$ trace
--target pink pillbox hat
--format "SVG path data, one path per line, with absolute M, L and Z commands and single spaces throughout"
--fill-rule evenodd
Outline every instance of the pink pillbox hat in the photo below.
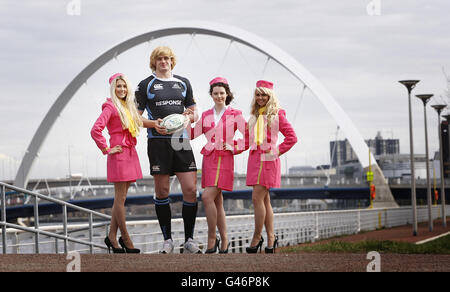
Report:
M 273 83 L 269 81 L 263 80 L 259 80 L 258 82 L 257 80 L 256 87 L 262 87 L 270 89 L 273 89 Z
M 216 83 L 221 83 L 228 84 L 228 82 L 225 78 L 221 77 L 217 77 L 215 78 L 209 82 L 209 85 L 212 85 Z
M 109 78 L 109 84 L 111 84 L 115 78 L 117 78 L 119 76 L 125 75 L 122 73 L 117 73 L 113 75 Z

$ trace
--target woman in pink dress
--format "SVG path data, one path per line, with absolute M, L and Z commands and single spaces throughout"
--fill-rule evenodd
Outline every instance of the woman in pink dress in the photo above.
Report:
M 248 162 L 246 185 L 253 186 L 252 199 L 254 207 L 255 228 L 250 247 L 246 249 L 248 253 L 255 253 L 262 248 L 263 239 L 262 234 L 263 224 L 267 233 L 267 246 L 265 250 L 266 253 L 274 253 L 277 242 L 277 239 L 274 233 L 273 220 L 273 212 L 270 201 L 269 188 L 280 188 L 281 178 L 280 161 L 279 156 L 285 153 L 292 148 L 297 141 L 297 138 L 294 130 L 286 118 L 286 114 L 284 110 L 280 108 L 278 100 L 273 89 L 273 83 L 265 80 L 261 80 L 256 83 L 256 87 L 251 107 L 251 116 L 248 122 L 250 150 Z M 279 131 L 285 136 L 284 141 L 279 145 L 277 145 Z
M 249 148 L 244 144 L 248 139 L 248 130 L 246 130 L 246 122 L 241 111 L 228 106 L 234 97 L 230 90 L 227 80 L 221 77 L 217 77 L 210 82 L 210 94 L 214 104 L 213 108 L 202 113 L 202 117 L 191 130 L 191 140 L 203 134 L 207 137 L 207 143 L 200 152 L 203 156 L 202 167 L 202 187 L 204 191 L 202 195 L 202 200 L 207 219 L 208 227 L 208 246 L 205 253 L 214 253 L 219 249 L 219 253 L 228 253 L 229 241 L 227 237 L 225 211 L 224 213 L 222 190 L 233 191 L 234 175 L 234 155 L 239 154 Z M 238 140 L 234 140 L 236 130 L 240 131 L 244 138 Z M 216 226 L 218 227 L 220 235 L 220 239 L 216 237 Z M 222 241 L 220 248 L 220 241 Z
M 105 239 L 105 243 L 109 252 L 112 247 L 113 253 L 139 253 L 140 249 L 135 249 L 126 228 L 125 201 L 130 183 L 142 178 L 142 174 L 138 156 L 135 147 L 137 141 L 136 139 L 142 126 L 142 121 L 136 107 L 134 92 L 131 88 L 130 84 L 124 75 L 120 73 L 115 73 L 109 80 L 111 97 L 102 106 L 102 113 L 96 121 L 91 130 L 91 136 L 104 155 L 108 155 L 107 160 L 107 181 L 114 183 L 115 195 L 112 213 L 111 224 L 109 234 Z M 107 127 L 110 136 L 109 147 L 101 132 Z M 121 235 L 118 242 L 116 238 L 118 229 L 120 229 Z M 120 244 L 123 248 L 118 248 Z

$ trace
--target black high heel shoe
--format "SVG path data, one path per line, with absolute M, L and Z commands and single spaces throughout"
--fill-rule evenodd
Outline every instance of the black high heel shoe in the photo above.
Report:
M 261 238 L 257 245 L 254 247 L 247 247 L 246 250 L 247 253 L 257 253 L 259 248 L 260 251 L 261 253 L 262 245 L 264 241 L 263 237 L 261 235 Z
M 107 236 L 104 241 L 108 249 L 108 253 L 111 253 L 111 249 L 112 249 L 113 253 L 125 253 L 125 250 L 122 248 L 115 248 L 112 244 L 108 236 Z
M 278 236 L 275 236 L 275 241 L 274 239 L 273 247 L 265 247 L 265 253 L 275 253 L 275 250 L 278 244 Z
M 229 241 L 226 249 L 227 250 L 223 250 L 219 249 L 219 254 L 228 254 L 229 249 L 230 245 L 230 243 Z
M 216 253 L 220 243 L 220 240 L 217 236 L 216 239 L 214 247 L 206 250 L 205 253 L 205 254 L 209 254 Z
M 129 248 L 125 245 L 123 240 L 121 236 L 119 239 L 119 243 L 125 251 L 127 253 L 140 253 L 140 249 L 133 248 Z

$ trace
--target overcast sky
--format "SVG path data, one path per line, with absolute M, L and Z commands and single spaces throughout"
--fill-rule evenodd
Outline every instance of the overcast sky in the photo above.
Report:
M 35 131 L 55 100 L 73 78 L 98 56 L 120 42 L 149 31 L 162 24 L 169 25 L 177 21 L 208 21 L 235 26 L 254 34 L 278 46 L 293 57 L 315 76 L 330 92 L 355 124 L 365 139 L 374 138 L 379 130 L 384 138 L 399 138 L 401 153 L 409 153 L 408 108 L 406 89 L 397 81 L 403 79 L 421 79 L 413 93 L 432 93 L 436 95 L 432 103 L 447 102 L 444 93 L 446 88 L 443 67 L 450 73 L 450 21 L 448 15 L 450 4 L 447 0 L 403 0 L 391 1 L 349 0 L 337 1 L 281 0 L 277 1 L 237 0 L 90 1 L 84 0 L 10 1 L 0 0 L 0 87 L 2 91 L 0 109 L 0 180 L 13 178 Z M 269 62 L 265 68 L 266 57 L 252 49 L 223 39 L 198 35 L 194 37 L 186 35 L 158 39 L 131 49 L 111 61 L 94 74 L 72 99 L 49 134 L 31 173 L 31 178 L 50 178 L 65 177 L 69 172 L 69 155 L 71 172 L 91 176 L 106 176 L 106 161 L 90 137 L 89 132 L 108 94 L 108 77 L 117 71 L 127 74 L 134 86 L 151 73 L 148 67 L 149 56 L 153 48 L 161 44 L 173 47 L 179 59 L 174 73 L 190 78 L 199 108 L 205 110 L 213 105 L 207 92 L 209 80 L 218 75 L 227 77 L 237 100 L 231 105 L 242 110 L 247 117 L 255 81 L 262 78 L 274 81 L 279 98 L 299 137 L 299 142 L 282 161 L 283 173 L 287 166 L 329 164 L 329 140 L 346 138 L 335 122 L 313 94 L 307 89 L 302 96 L 303 84 L 274 62 Z M 423 105 L 418 99 L 413 98 L 414 149 L 416 153 L 424 153 Z M 429 141 L 431 154 L 438 149 L 437 116 L 433 109 L 428 109 Z M 150 174 L 146 151 L 146 135 L 144 130 L 138 140 L 138 150 L 144 175 Z M 247 154 L 236 157 L 236 170 L 245 171 Z M 193 143 L 197 162 L 201 165 L 200 149 L 204 141 L 199 139 Z

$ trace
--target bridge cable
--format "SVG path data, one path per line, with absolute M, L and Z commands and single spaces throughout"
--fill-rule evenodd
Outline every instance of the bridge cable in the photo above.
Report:
M 268 64 L 271 59 L 270 56 L 267 56 L 266 62 L 265 62 L 262 73 L 262 77 L 260 78 L 264 79 L 265 72 L 267 68 Z
M 230 40 L 230 41 L 224 55 L 224 57 L 223 57 L 220 65 L 217 72 L 217 75 L 220 75 L 220 73 L 227 57 L 231 46 L 233 42 L 233 40 Z
M 191 36 L 190 40 L 185 50 L 183 55 L 179 59 L 179 60 L 183 60 L 188 54 L 192 46 L 193 40 L 195 36 L 195 33 L 192 33 Z
M 333 149 L 331 154 L 330 161 L 330 167 L 331 169 L 332 165 L 334 158 L 336 150 L 338 138 L 339 129 L 340 129 L 339 125 L 338 124 L 335 137 L 335 141 Z
M 305 91 L 307 87 L 306 84 L 303 84 L 303 89 L 300 97 L 299 102 L 296 109 L 293 120 L 293 123 L 291 124 L 295 125 L 296 118 L 301 105 L 303 100 Z M 285 170 L 285 174 L 288 175 L 288 157 L 287 153 L 283 156 L 285 156 L 285 165 L 286 169 Z M 266 62 L 266 66 L 268 62 L 270 58 L 268 58 Z
M 252 72 L 253 76 L 257 77 L 259 75 L 257 74 L 256 74 L 250 65 L 248 61 L 245 57 L 242 52 L 237 45 L 234 45 L 234 46 L 247 65 L 251 72 Z
M 294 115 L 293 124 L 295 124 L 296 118 L 301 106 L 304 96 L 305 91 L 307 87 L 306 84 L 303 84 L 303 88 L 298 104 Z
M 205 54 L 204 53 L 201 49 L 198 43 L 195 38 L 195 33 L 192 34 L 192 39 L 194 44 L 197 48 L 200 53 L 201 57 L 202 56 L 204 57 L 202 58 L 208 67 L 210 66 L 210 64 L 207 59 Z

